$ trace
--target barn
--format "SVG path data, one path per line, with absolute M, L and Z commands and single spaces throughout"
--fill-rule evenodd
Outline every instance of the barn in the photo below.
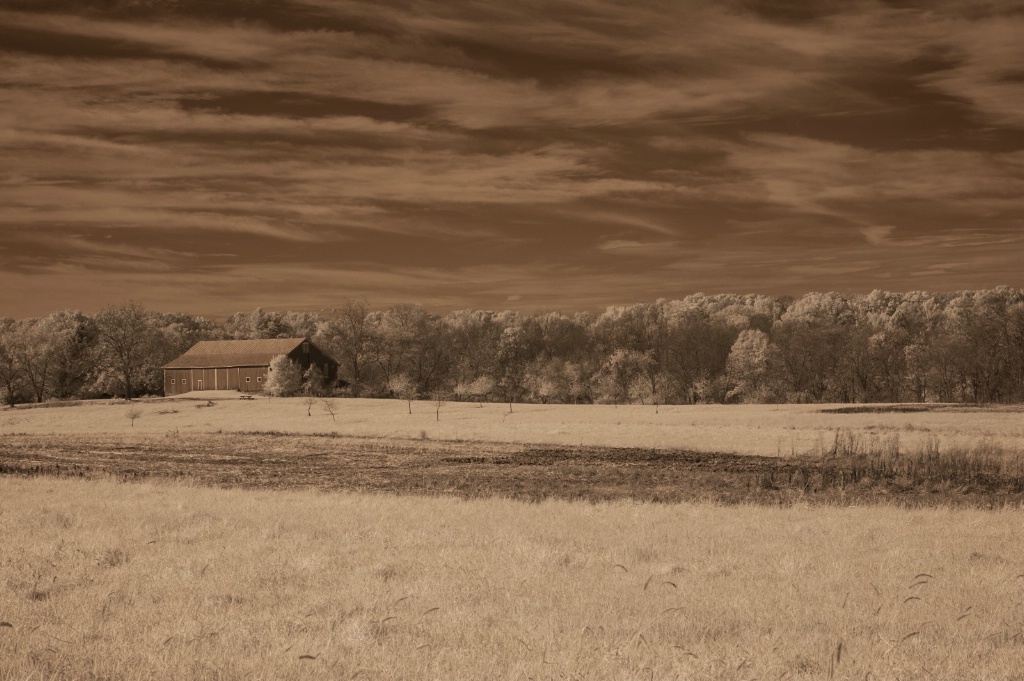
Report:
M 242 392 L 253 393 L 262 391 L 271 360 L 280 355 L 286 355 L 298 364 L 304 372 L 314 363 L 321 371 L 331 386 L 337 381 L 338 363 L 320 350 L 307 338 L 280 338 L 276 339 L 200 341 L 178 358 L 163 366 L 164 382 L 164 394 L 168 396 L 201 390 L 238 390 Z

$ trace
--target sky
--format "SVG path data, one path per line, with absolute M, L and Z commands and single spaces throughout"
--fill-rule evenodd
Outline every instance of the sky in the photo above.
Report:
M 1024 2 L 949 1 L 655 0 L 476 0 L 351 2 L 347 0 L 0 0 L 0 317 L 29 317 L 69 308 L 90 312 L 132 299 L 154 309 L 217 316 L 255 309 L 322 309 L 364 296 L 375 309 L 406 301 L 440 312 L 453 309 L 584 310 L 705 292 L 800 296 L 807 291 L 954 290 L 1024 284 Z

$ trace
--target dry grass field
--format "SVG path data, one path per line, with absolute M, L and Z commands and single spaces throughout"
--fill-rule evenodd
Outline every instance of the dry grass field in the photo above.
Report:
M 752 679 L 1021 679 L 1024 650 L 1024 516 L 1020 510 L 980 510 L 739 506 L 548 502 L 538 503 L 303 491 L 243 491 L 154 483 L 2 477 L 0 486 L 0 679 Z
M 336 399 L 334 419 L 319 403 L 308 407 L 303 398 L 261 398 L 240 401 L 236 392 L 189 393 L 185 398 L 160 398 L 133 403 L 141 415 L 132 422 L 123 403 L 100 402 L 60 408 L 24 408 L 0 410 L 0 433 L 114 435 L 216 432 L 283 432 L 300 434 L 323 433 L 361 437 L 560 445 L 569 446 L 638 447 L 771 456 L 816 453 L 831 444 L 838 429 L 861 433 L 865 439 L 897 438 L 905 449 L 912 450 L 934 440 L 944 447 L 972 447 L 981 442 L 1019 450 L 1024 442 L 1024 410 L 1020 407 L 974 407 L 959 405 L 898 405 L 894 407 L 867 407 L 876 411 L 839 413 L 850 405 L 707 405 L 654 407 L 637 405 L 565 405 L 515 404 L 510 414 L 508 404 L 446 403 L 437 414 L 436 405 L 428 401 L 413 402 L 411 415 L 404 400 Z
M 1024 470 L 1021 410 L 937 407 L 921 411 L 824 412 L 822 407 L 589 407 L 459 404 L 437 405 L 391 401 L 336 400 L 336 423 L 320 404 L 205 394 L 199 399 L 153 400 L 131 406 L 142 412 L 131 422 L 122 403 L 0 411 L 0 679 L 859 679 L 1024 679 Z

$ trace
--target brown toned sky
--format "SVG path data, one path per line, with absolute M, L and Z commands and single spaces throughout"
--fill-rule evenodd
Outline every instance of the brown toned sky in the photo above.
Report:
M 810 290 L 944 290 L 1024 284 L 1024 2 L 569 0 L 558 2 L 477 0 L 353 2 L 346 0 L 0 0 L 0 316 L 34 316 L 69 307 L 90 311 L 131 298 L 157 309 L 221 316 L 239 310 L 321 308 L 364 294 L 374 306 L 416 301 L 438 311 L 461 307 L 577 310 L 704 291 L 799 295 Z

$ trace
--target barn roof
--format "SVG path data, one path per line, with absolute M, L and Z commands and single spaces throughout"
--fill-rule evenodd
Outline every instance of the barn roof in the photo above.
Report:
M 269 365 L 272 359 L 279 355 L 287 355 L 309 339 L 301 338 L 290 338 L 244 340 L 200 341 L 178 358 L 162 367 L 168 369 L 240 367 Z

